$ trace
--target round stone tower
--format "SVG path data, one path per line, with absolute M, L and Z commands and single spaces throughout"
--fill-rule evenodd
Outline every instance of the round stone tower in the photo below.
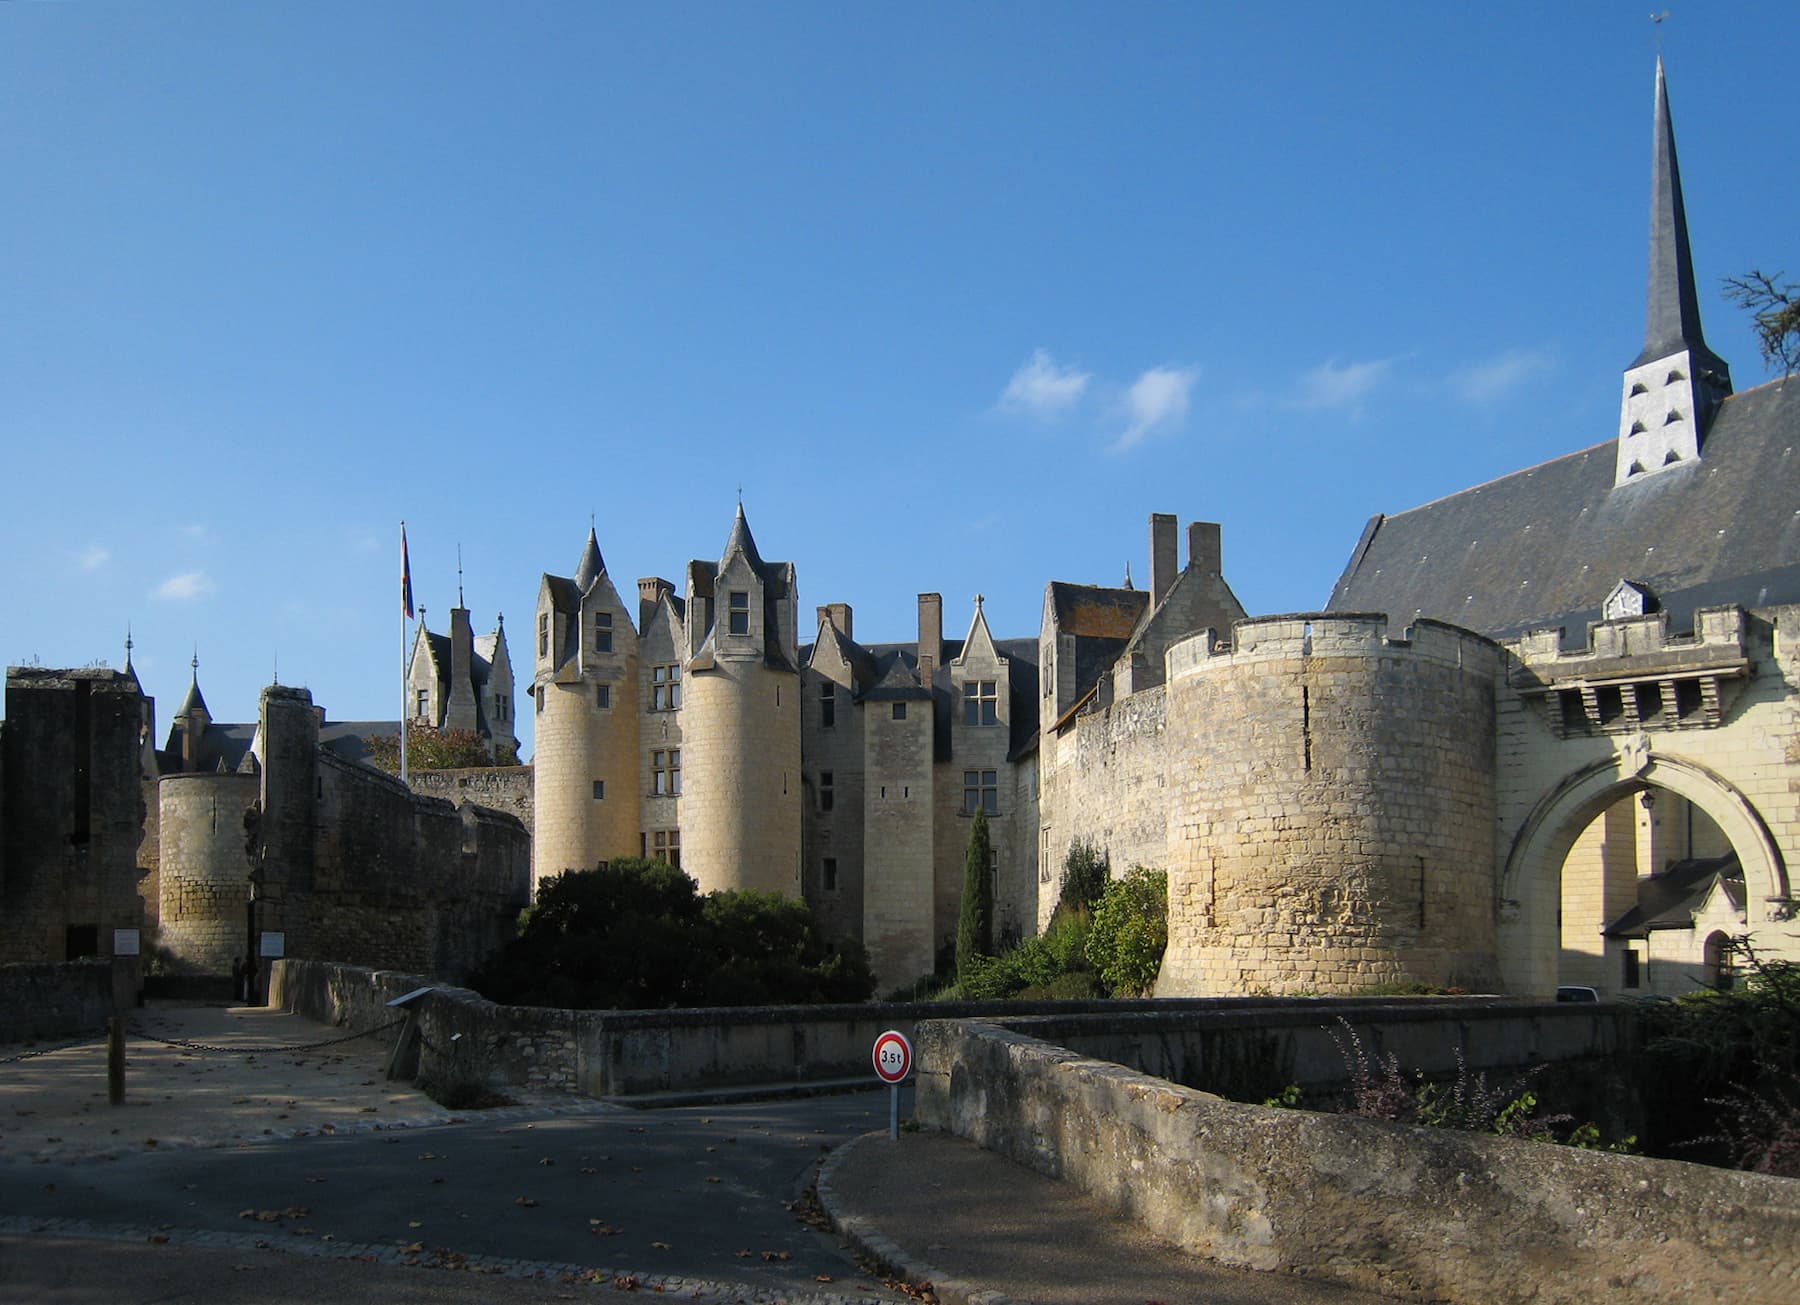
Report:
M 595 535 L 591 530 L 574 578 L 543 576 L 537 606 L 534 650 L 533 885 L 568 869 L 587 869 L 612 858 L 639 855 L 639 703 L 637 635 L 630 616 L 606 572 Z
M 1171 732 L 1169 938 L 1157 995 L 1345 993 L 1404 981 L 1491 991 L 1497 977 L 1493 900 L 1497 646 L 1484 638 L 1445 624 L 1419 620 L 1403 638 L 1389 638 L 1385 618 L 1314 614 L 1239 622 L 1228 650 L 1204 633 L 1174 646 L 1169 653 L 1167 729 Z
M 157 942 L 169 971 L 174 974 L 220 976 L 232 975 L 235 962 L 246 955 L 251 866 L 244 815 L 259 800 L 259 776 L 251 773 L 168 774 L 158 782 L 160 883 L 159 888 L 160 925 Z
M 689 566 L 687 614 L 689 654 L 682 707 L 683 783 L 681 818 L 683 868 L 703 890 L 751 888 L 800 897 L 801 777 L 799 677 L 795 629 L 797 598 L 792 564 L 762 561 L 740 506 L 726 550 L 716 568 L 700 562 Z

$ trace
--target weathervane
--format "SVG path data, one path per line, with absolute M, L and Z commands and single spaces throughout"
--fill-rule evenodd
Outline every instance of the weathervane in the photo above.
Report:
M 1670 11 L 1666 9 L 1659 13 L 1655 12 L 1650 14 L 1650 19 L 1654 26 L 1657 52 L 1659 58 L 1662 51 L 1664 23 L 1670 16 Z

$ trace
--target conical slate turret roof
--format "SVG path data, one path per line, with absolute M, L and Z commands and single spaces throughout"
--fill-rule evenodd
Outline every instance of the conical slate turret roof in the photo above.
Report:
M 1653 138 L 1653 164 L 1647 321 L 1644 349 L 1632 366 L 1650 363 L 1685 350 L 1694 350 L 1700 363 L 1724 376 L 1728 368 L 1706 345 L 1702 332 L 1672 122 L 1669 110 L 1663 64 L 1659 56 L 1656 70 Z
M 594 581 L 605 569 L 605 564 L 599 549 L 595 530 L 591 528 L 573 579 L 578 592 L 585 594 Z
M 210 720 L 211 713 L 205 702 L 197 681 L 197 655 L 191 663 L 193 674 L 189 689 L 176 713 L 176 717 L 186 717 L 197 711 L 206 714 Z
M 763 570 L 763 563 L 748 525 L 741 501 L 737 508 L 734 524 L 719 566 L 722 572 L 734 553 L 742 553 L 752 568 L 760 574 Z

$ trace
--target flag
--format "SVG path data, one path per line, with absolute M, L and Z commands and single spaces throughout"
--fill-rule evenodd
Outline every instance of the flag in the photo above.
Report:
M 403 614 L 408 619 L 412 619 L 415 615 L 410 574 L 410 564 L 404 524 L 402 522 L 402 566 L 401 581 Z

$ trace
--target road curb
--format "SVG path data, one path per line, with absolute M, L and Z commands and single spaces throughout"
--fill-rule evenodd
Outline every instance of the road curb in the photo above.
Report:
M 815 1182 L 819 1204 L 835 1230 L 866 1256 L 895 1275 L 915 1284 L 929 1284 L 942 1305 L 1016 1305 L 1004 1294 L 947 1275 L 893 1242 L 867 1217 L 854 1211 L 854 1201 L 846 1199 L 839 1185 L 839 1173 L 854 1148 L 888 1139 L 885 1131 L 874 1131 L 855 1138 L 831 1151 L 822 1162 Z

